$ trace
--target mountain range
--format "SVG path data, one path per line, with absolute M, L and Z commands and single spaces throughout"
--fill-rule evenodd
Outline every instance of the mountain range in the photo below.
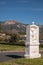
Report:
M 0 21 L 1 26 L 0 24 L 1 29 L 0 27 L 1 30 L 2 28 L 2 32 L 9 33 L 9 34 L 12 33 L 10 34 L 20 33 L 24 33 L 25 35 L 26 31 L 26 26 L 30 24 L 25 24 L 18 22 L 14 20 L 6 20 L 8 21 L 4 21 L 2 22 Z M 39 32 L 42 33 L 43 33 L 43 25 L 39 25 Z
M 26 26 L 29 24 L 24 24 L 16 21 L 14 20 L 10 20 L 6 21 L 0 22 L 2 31 L 6 33 L 11 33 L 13 34 L 18 33 L 24 33 L 25 35 L 26 31 Z

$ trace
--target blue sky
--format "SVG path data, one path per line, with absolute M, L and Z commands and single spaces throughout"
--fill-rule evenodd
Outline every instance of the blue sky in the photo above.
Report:
M 36 24 L 43 24 L 43 0 L 0 0 L 0 21 L 11 20 L 15 20 L 23 23 L 30 24 L 31 24 L 33 20 Z

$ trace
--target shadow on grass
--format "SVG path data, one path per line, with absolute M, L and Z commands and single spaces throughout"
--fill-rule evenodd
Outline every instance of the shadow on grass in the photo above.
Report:
M 8 57 L 17 59 L 15 58 L 24 58 L 24 56 L 14 55 L 5 55 Z
M 23 56 L 13 55 L 4 55 L 2 54 L 0 58 L 0 62 L 2 62 L 13 59 L 24 58 Z

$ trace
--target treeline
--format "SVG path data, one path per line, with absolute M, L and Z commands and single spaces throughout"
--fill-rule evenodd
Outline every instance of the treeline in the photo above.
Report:
M 24 41 L 21 40 L 20 42 L 20 35 L 18 34 L 6 34 L 5 36 L 1 36 L 0 39 L 0 44 L 4 44 L 15 45 L 23 45 L 24 47 L 24 44 L 25 46 Z

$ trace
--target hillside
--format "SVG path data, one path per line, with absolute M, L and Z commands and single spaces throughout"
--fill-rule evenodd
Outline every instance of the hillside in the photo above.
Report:
M 2 27 L 0 29 L 2 29 L 2 33 L 3 32 L 11 34 L 10 33 L 12 34 L 19 33 L 24 33 L 25 35 L 26 31 L 26 26 L 29 24 L 24 24 L 16 21 L 14 20 L 7 20 L 9 21 L 5 21 L 1 22 L 0 20 L 0 25 L 1 23 L 0 27 Z M 39 25 L 39 28 L 40 36 L 43 37 L 43 25 Z
M 3 32 L 15 34 L 13 33 L 25 33 L 26 32 L 26 28 L 27 24 L 25 24 L 12 20 L 7 20 L 9 21 L 5 21 L 1 23 L 1 27 Z

